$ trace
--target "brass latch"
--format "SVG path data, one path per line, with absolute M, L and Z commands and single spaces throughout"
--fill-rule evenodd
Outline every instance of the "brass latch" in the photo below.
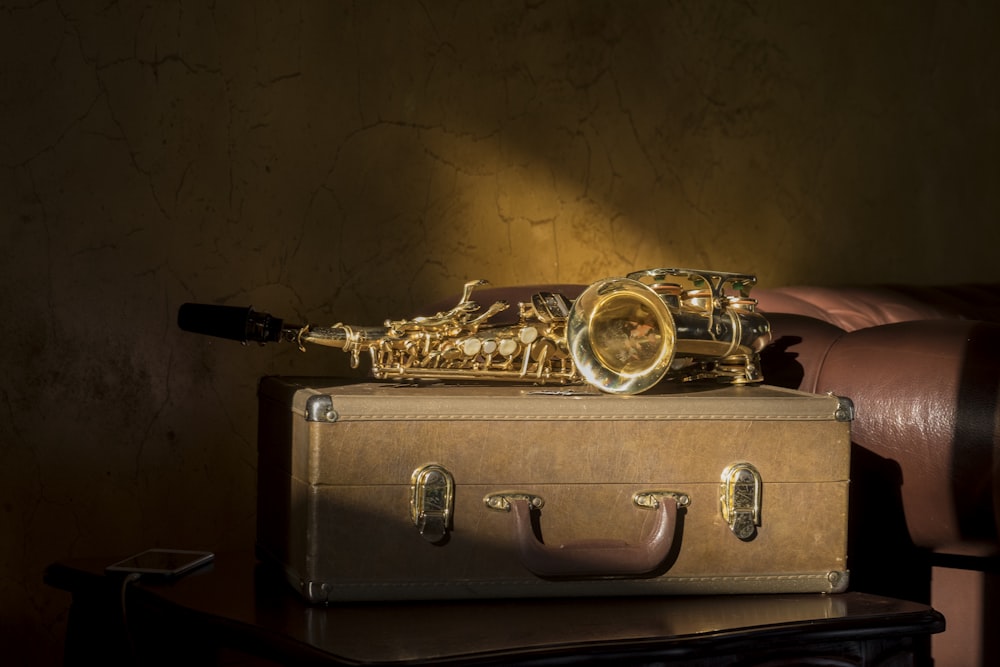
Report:
M 747 541 L 751 540 L 757 535 L 757 527 L 761 525 L 761 511 L 762 483 L 760 474 L 751 463 L 741 462 L 729 466 L 723 471 L 720 498 L 721 513 L 731 530 L 740 540 Z
M 451 525 L 454 501 L 454 480 L 450 472 L 441 465 L 435 463 L 423 466 L 415 470 L 411 477 L 411 518 L 419 533 L 429 542 L 438 543 L 444 539 Z

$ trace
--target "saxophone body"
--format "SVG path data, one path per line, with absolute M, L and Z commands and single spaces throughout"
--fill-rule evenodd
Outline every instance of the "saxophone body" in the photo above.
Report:
M 404 320 L 388 320 L 381 326 L 358 327 L 338 323 L 327 327 L 288 325 L 266 314 L 243 308 L 229 314 L 233 326 L 226 333 L 202 323 L 227 306 L 183 305 L 178 319 L 182 329 L 246 341 L 288 341 L 301 347 L 316 345 L 339 348 L 350 354 L 352 367 L 358 367 L 362 356 L 368 357 L 375 379 L 512 381 L 545 385 L 590 384 L 607 393 L 638 394 L 665 380 L 686 381 L 708 378 L 738 384 L 762 382 L 758 353 L 770 340 L 770 326 L 748 294 L 756 279 L 753 275 L 685 269 L 651 269 L 593 283 L 573 300 L 558 292 L 539 291 L 518 305 L 514 322 L 495 324 L 496 316 L 512 307 L 505 301 L 495 301 L 484 309 L 471 297 L 485 281 L 467 282 L 456 306 L 433 315 Z

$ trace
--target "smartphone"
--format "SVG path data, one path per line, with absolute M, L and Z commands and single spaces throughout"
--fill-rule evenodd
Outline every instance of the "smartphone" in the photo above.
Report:
M 201 551 L 153 548 L 134 555 L 107 567 L 105 572 L 112 573 L 135 573 L 167 578 L 177 577 L 213 561 L 214 553 L 206 551 Z

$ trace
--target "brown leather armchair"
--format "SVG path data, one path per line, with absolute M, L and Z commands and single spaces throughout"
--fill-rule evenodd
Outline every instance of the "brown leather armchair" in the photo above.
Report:
M 948 631 L 934 639 L 936 665 L 1000 664 L 1000 640 L 992 631 L 1000 611 L 1000 343 L 1000 284 L 944 287 L 862 287 L 840 288 L 792 287 L 753 292 L 772 325 L 773 341 L 761 356 L 766 382 L 818 393 L 832 392 L 854 400 L 850 550 L 852 588 L 931 603 L 947 617 Z

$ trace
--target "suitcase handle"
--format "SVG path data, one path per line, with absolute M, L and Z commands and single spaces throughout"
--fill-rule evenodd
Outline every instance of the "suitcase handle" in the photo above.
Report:
M 665 493 L 657 494 L 654 502 L 649 500 L 650 494 L 638 494 L 635 501 L 638 506 L 655 506 L 657 517 L 653 528 L 640 542 L 633 544 L 620 540 L 598 539 L 586 539 L 553 546 L 545 546 L 536 538 L 532 525 L 530 500 L 523 497 L 510 497 L 510 506 L 514 515 L 514 533 L 520 560 L 527 569 L 540 576 L 578 576 L 640 575 L 650 573 L 664 561 L 672 549 L 675 532 L 678 507 L 689 503 L 688 495 Z M 639 495 L 646 495 L 641 503 Z

